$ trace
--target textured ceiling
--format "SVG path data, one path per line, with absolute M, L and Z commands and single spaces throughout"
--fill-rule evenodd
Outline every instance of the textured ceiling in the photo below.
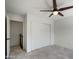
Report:
M 53 4 L 52 6 L 52 0 L 5 0 L 6 11 L 7 10 L 9 12 L 21 14 L 24 14 L 28 12 L 36 12 L 36 13 L 40 11 L 42 9 L 52 9 Z M 71 5 L 72 5 L 72 0 L 57 0 L 57 4 L 59 8 L 60 7 L 67 4 L 68 6 L 68 4 Z

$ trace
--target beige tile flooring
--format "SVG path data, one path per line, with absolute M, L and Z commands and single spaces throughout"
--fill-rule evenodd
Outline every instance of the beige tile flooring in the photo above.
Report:
M 33 51 L 28 54 L 19 47 L 15 47 L 11 49 L 10 58 L 8 59 L 73 59 L 73 51 L 69 49 L 61 47 L 55 45 L 53 46 L 49 46 L 38 49 L 37 49 Z

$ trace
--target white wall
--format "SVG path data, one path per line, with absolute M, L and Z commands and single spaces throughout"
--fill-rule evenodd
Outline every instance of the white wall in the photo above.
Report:
M 54 43 L 54 30 L 53 25 L 54 27 L 53 21 L 52 23 L 49 19 L 38 16 L 34 14 L 27 14 L 27 52 L 31 52 L 29 51 L 36 49 L 50 45 L 53 45 Z
M 54 25 L 55 36 L 54 34 L 55 38 L 53 39 L 55 40 L 55 44 L 66 48 L 72 49 L 73 47 L 73 18 L 72 20 L 73 16 L 69 16 L 69 17 L 62 19 L 56 21 Z
M 7 13 L 8 17 L 9 15 L 10 20 L 21 22 L 25 21 L 24 20 L 24 17 L 20 15 L 11 13 Z
M 51 34 L 51 29 L 50 31 L 51 27 L 51 24 L 40 23 L 32 22 L 31 25 L 31 31 L 32 39 L 31 44 L 32 50 L 46 46 L 51 45 L 51 36 L 50 38 Z

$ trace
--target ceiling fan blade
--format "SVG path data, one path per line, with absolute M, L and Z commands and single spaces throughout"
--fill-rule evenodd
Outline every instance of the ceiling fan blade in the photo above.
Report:
M 54 14 L 52 13 L 48 16 L 50 17 Z
M 61 16 L 65 16 L 63 14 L 59 12 L 58 14 Z
M 56 9 L 57 9 L 57 5 L 56 0 L 53 0 L 53 8 Z
M 53 12 L 53 10 L 39 10 L 42 12 Z
M 61 8 L 57 11 L 61 11 L 66 10 L 74 7 L 72 6 L 67 7 Z

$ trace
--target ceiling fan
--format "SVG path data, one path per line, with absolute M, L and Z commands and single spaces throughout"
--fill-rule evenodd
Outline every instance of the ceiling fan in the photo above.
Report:
M 56 15 L 65 16 L 59 11 L 63 11 L 74 7 L 72 6 L 65 7 L 63 8 L 57 9 L 57 5 L 56 0 L 53 0 L 53 10 L 39 10 L 42 12 L 53 12 L 48 16 L 51 17 L 52 15 Z

